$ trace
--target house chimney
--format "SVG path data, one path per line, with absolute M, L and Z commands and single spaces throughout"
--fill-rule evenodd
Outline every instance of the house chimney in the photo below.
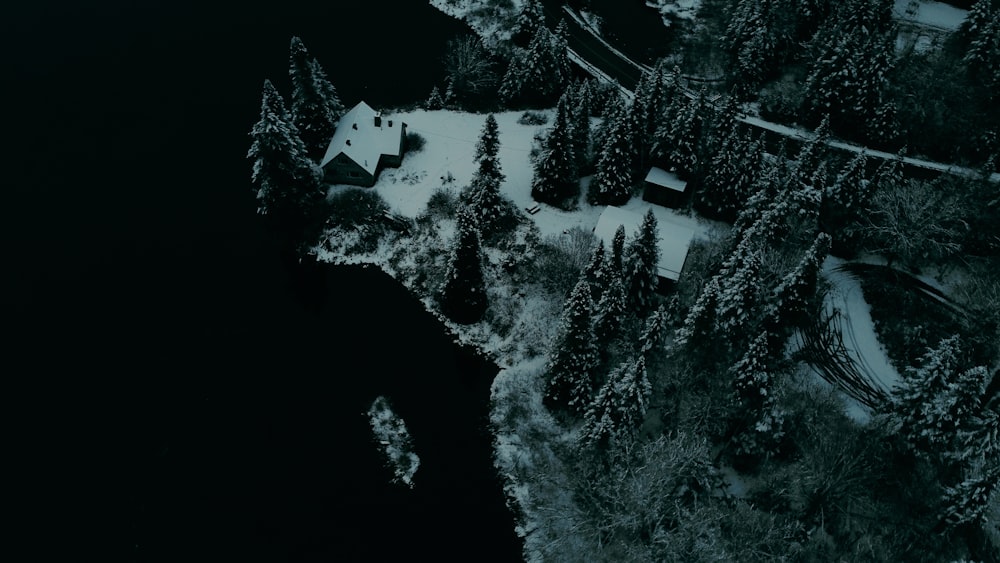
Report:
M 374 117 L 374 123 L 375 127 L 381 127 L 381 120 L 382 122 L 381 116 L 381 112 L 377 112 Z
M 388 126 L 391 128 L 393 126 L 393 122 L 392 120 L 388 120 Z
M 352 124 L 353 129 L 356 130 L 358 129 L 357 123 L 356 122 Z

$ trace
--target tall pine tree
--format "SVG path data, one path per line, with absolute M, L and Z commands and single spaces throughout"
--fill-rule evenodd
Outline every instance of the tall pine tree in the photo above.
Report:
M 554 343 L 547 367 L 548 377 L 544 402 L 551 408 L 567 408 L 581 415 L 590 403 L 597 383 L 599 358 L 593 328 L 593 304 L 589 286 L 586 280 L 581 279 L 574 288 L 566 303 L 559 332 Z
M 470 203 L 481 233 L 486 238 L 496 233 L 503 219 L 508 213 L 507 205 L 500 191 L 500 187 L 505 177 L 501 170 L 499 158 L 499 134 L 498 125 L 493 114 L 488 114 L 476 148 L 475 157 L 477 164 L 470 187 Z
M 332 139 L 337 121 L 345 110 L 335 89 L 317 60 L 310 56 L 301 40 L 297 37 L 292 37 L 290 48 L 289 73 L 292 85 L 291 110 L 295 124 L 299 129 L 302 139 L 310 156 L 320 158 Z
M 553 205 L 574 207 L 579 194 L 579 181 L 575 155 L 573 151 L 573 135 L 568 106 L 569 100 L 564 96 L 559 100 L 553 125 L 544 140 L 542 150 L 535 164 L 531 195 L 536 201 L 548 203 Z
M 637 360 L 624 362 L 611 372 L 607 381 L 598 391 L 584 414 L 584 422 L 580 439 L 584 445 L 605 448 L 621 445 L 632 438 L 644 421 L 652 391 L 646 372 L 645 360 L 640 356 Z
M 631 240 L 625 252 L 627 261 L 625 278 L 628 284 L 627 295 L 627 301 L 630 308 L 642 317 L 651 312 L 655 306 L 655 293 L 658 287 L 659 280 L 658 267 L 660 255 L 659 248 L 659 231 L 657 221 L 651 209 L 648 209 L 635 238 Z
M 610 205 L 619 206 L 624 204 L 630 199 L 632 190 L 631 145 L 627 119 L 623 113 L 618 114 L 605 118 L 612 120 L 601 148 L 596 172 L 588 189 L 588 201 L 593 205 Z
M 297 229 L 302 227 L 324 196 L 324 191 L 321 184 L 321 171 L 308 157 L 306 149 L 299 136 L 299 132 L 287 111 L 283 99 L 270 81 L 266 79 L 263 88 L 260 120 L 256 123 L 251 132 L 252 144 L 246 156 L 253 161 L 252 179 L 258 201 L 258 212 L 272 217 L 283 228 Z
M 443 288 L 439 297 L 439 302 L 442 312 L 453 321 L 462 324 L 470 324 L 479 321 L 487 309 L 488 303 L 482 265 L 483 261 L 479 234 L 474 213 L 464 205 L 457 214 L 457 231 Z

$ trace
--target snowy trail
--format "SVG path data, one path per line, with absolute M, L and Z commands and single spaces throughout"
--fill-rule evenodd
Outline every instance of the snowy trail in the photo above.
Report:
M 871 316 L 871 308 L 864 299 L 860 283 L 851 274 L 840 269 L 846 262 L 841 259 L 831 256 L 824 262 L 823 273 L 832 286 L 827 298 L 827 307 L 834 307 L 842 312 L 845 343 L 866 374 L 872 378 L 872 382 L 888 393 L 901 381 L 900 375 L 890 361 L 883 346 L 879 342 Z

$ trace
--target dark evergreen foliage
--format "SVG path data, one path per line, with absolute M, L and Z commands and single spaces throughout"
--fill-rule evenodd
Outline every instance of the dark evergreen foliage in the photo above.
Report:
M 462 207 L 457 215 L 457 230 L 445 282 L 439 297 L 439 302 L 442 312 L 453 321 L 462 324 L 470 324 L 479 321 L 487 309 L 488 303 L 482 267 L 482 257 L 479 233 L 473 211 L 466 207 Z
M 597 384 L 599 358 L 593 328 L 593 304 L 588 283 L 584 280 L 580 280 L 571 293 L 565 306 L 560 330 L 553 344 L 547 368 L 548 377 L 545 396 L 545 401 L 549 408 L 562 409 L 567 408 L 578 414 L 583 414 L 590 403 Z
M 260 118 L 251 131 L 252 144 L 246 156 L 253 161 L 252 179 L 259 204 L 258 212 L 272 217 L 282 228 L 297 229 L 302 228 L 324 195 L 319 168 L 309 159 L 306 148 L 299 137 L 299 132 L 287 111 L 283 99 L 268 79 L 264 82 Z
M 542 151 L 535 164 L 531 193 L 533 198 L 537 201 L 570 208 L 575 207 L 579 193 L 579 181 L 575 155 L 573 149 L 573 130 L 568 107 L 569 101 L 565 95 L 559 101 L 554 122 L 543 142 Z
M 619 206 L 624 204 L 630 199 L 632 190 L 632 152 L 627 117 L 623 112 L 604 118 L 612 121 L 602 141 L 596 172 L 588 188 L 588 202 L 594 205 L 610 205 Z
M 659 233 L 657 221 L 653 213 L 652 209 L 648 209 L 639 230 L 636 234 L 635 238 L 630 241 L 625 251 L 626 261 L 627 301 L 630 309 L 637 313 L 641 318 L 650 313 L 656 305 L 655 294 L 659 284 L 658 266 L 660 257 L 659 248 Z
M 335 89 L 317 60 L 310 56 L 301 40 L 297 37 L 291 37 L 289 75 L 292 83 L 291 114 L 300 133 L 309 155 L 315 158 L 321 157 L 332 139 L 337 121 L 345 110 Z

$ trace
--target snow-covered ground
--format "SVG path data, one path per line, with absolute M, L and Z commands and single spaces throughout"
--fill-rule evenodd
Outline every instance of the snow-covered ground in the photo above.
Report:
M 668 27 L 672 26 L 672 18 L 689 20 L 693 20 L 697 14 L 701 4 L 701 0 L 646 0 L 646 5 L 657 10 L 661 15 L 664 25 Z
M 484 8 L 486 3 L 482 0 L 429 0 L 430 4 L 437 9 L 451 16 L 466 22 L 483 40 L 488 45 L 492 44 L 499 40 L 509 39 L 510 32 L 501 27 L 501 20 L 495 17 L 496 14 L 491 14 L 488 18 L 478 11 Z M 512 16 L 520 12 L 524 0 L 507 0 L 511 8 L 506 14 Z
M 380 395 L 375 400 L 367 412 L 373 433 L 394 472 L 396 482 L 401 482 L 412 488 L 414 486 L 413 477 L 419 467 L 420 460 L 414 451 L 409 433 L 404 422 L 392 409 L 387 399 Z
M 503 257 L 490 248 L 487 253 L 491 303 L 497 304 L 512 321 L 509 333 L 501 337 L 486 321 L 466 326 L 454 324 L 438 313 L 432 297 L 421 295 L 425 307 L 443 322 L 457 342 L 474 345 L 502 367 L 494 380 L 491 392 L 493 410 L 491 417 L 496 432 L 495 453 L 498 471 L 507 478 L 505 489 L 521 515 L 517 532 L 524 535 L 529 556 L 536 559 L 561 526 L 572 526 L 570 518 L 553 519 L 553 506 L 566 515 L 575 511 L 562 480 L 568 475 L 550 448 L 573 438 L 560 429 L 542 406 L 540 377 L 545 361 L 544 352 L 557 327 L 564 303 L 534 285 L 518 288 L 498 282 L 497 267 Z M 474 152 L 486 115 L 443 110 L 435 111 L 417 110 L 385 116 L 406 123 L 409 131 L 419 133 L 426 141 L 422 150 L 407 154 L 399 168 L 383 170 L 374 188 L 396 214 L 412 218 L 424 211 L 432 194 L 441 187 L 457 192 L 471 180 L 475 167 Z M 604 208 L 582 203 L 577 211 L 569 212 L 542 204 L 538 213 L 530 216 L 524 209 L 535 205 L 529 192 L 533 173 L 530 156 L 534 136 L 548 126 L 530 126 L 517 123 L 522 112 L 494 113 L 499 131 L 501 168 L 506 177 L 500 188 L 535 225 L 540 235 L 557 237 L 575 227 L 591 232 Z M 454 234 L 454 220 L 437 223 L 435 233 L 424 238 L 401 237 L 385 240 L 371 252 L 347 256 L 344 243 L 333 239 L 357 235 L 342 232 L 315 248 L 318 259 L 335 263 L 359 263 L 377 265 L 413 291 L 415 282 L 407 274 L 410 261 L 430 245 L 447 246 Z M 695 237 L 707 238 L 715 225 L 644 201 L 639 194 L 621 207 L 642 215 L 650 208 L 658 220 L 684 225 L 695 231 Z M 532 440 L 534 448 L 525 447 L 523 436 L 546 437 Z M 332 186 L 330 192 L 365 188 Z M 589 176 L 580 182 L 584 191 L 589 182 Z
M 895 17 L 901 21 L 912 22 L 920 25 L 948 31 L 953 31 L 958 29 L 967 16 L 967 11 L 941 2 L 925 0 L 895 0 L 893 11 Z
M 871 315 L 871 307 L 864 299 L 860 283 L 854 276 L 839 269 L 846 261 L 830 255 L 823 264 L 823 276 L 832 286 L 827 296 L 828 306 L 835 307 L 843 313 L 844 325 L 844 342 L 855 358 L 873 378 L 872 382 L 888 393 L 901 381 L 900 375 L 890 361 L 883 346 L 878 339 Z

